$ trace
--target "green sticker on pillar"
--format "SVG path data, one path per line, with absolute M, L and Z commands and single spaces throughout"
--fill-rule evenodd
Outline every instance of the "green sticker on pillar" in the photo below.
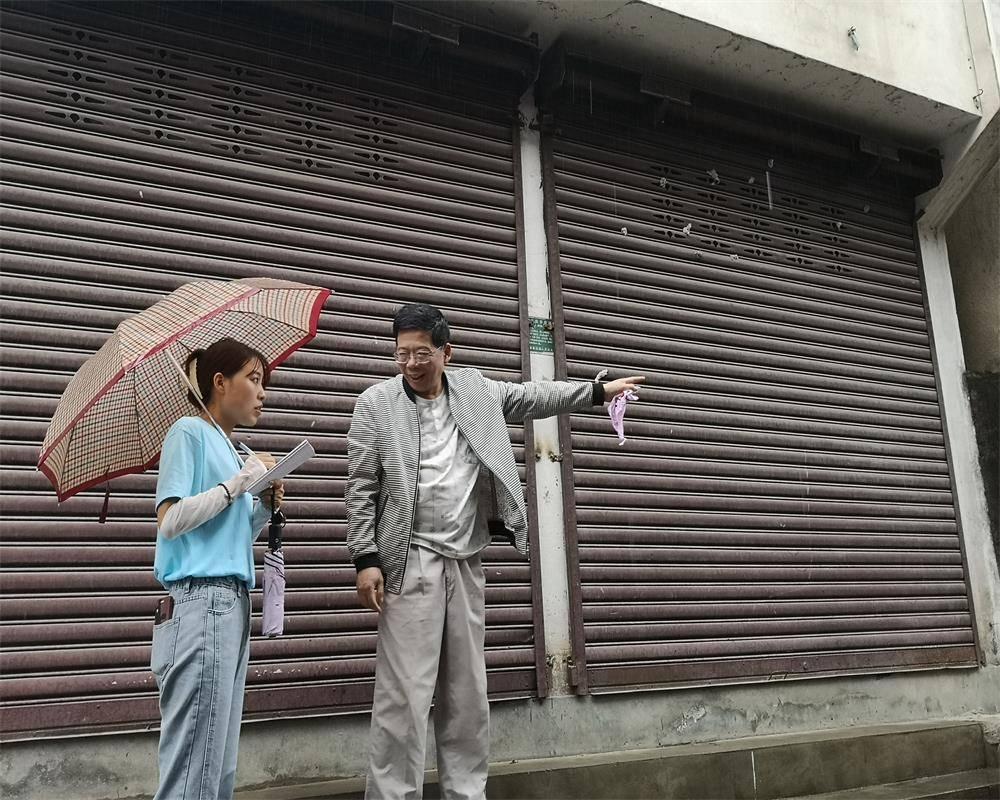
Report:
M 529 347 L 531 352 L 546 352 L 550 353 L 554 351 L 553 337 L 552 332 L 552 324 L 550 320 L 542 318 L 530 318 L 530 334 Z

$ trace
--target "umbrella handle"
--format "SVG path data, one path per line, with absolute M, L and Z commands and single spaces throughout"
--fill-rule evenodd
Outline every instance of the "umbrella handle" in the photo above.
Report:
M 271 505 L 272 511 L 269 528 L 268 543 L 268 547 L 272 552 L 282 548 L 282 530 L 286 523 L 286 518 L 282 511 L 275 507 L 275 491 L 272 487 L 271 492 Z

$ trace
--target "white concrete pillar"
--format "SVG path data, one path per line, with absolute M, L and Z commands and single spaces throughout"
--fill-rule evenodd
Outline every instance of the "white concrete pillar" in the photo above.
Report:
M 570 694 L 566 664 L 571 654 L 569 599 L 560 463 L 550 457 L 560 452 L 557 418 L 534 420 L 536 460 L 537 515 L 539 528 L 539 548 L 531 557 L 539 560 L 544 612 L 545 648 L 550 669 L 550 695 Z M 520 138 L 520 152 L 528 310 L 531 318 L 551 321 L 552 313 L 548 268 L 548 257 L 543 212 L 543 201 L 540 134 L 532 125 L 538 115 L 530 89 L 522 99 L 520 107 L 523 123 Z M 530 376 L 532 380 L 552 380 L 555 375 L 554 352 L 532 350 L 530 360 Z
M 918 235 L 936 363 L 939 374 L 940 390 L 939 400 L 945 425 L 954 480 L 953 491 L 963 538 L 979 640 L 985 662 L 990 665 L 1000 665 L 1000 580 L 996 556 L 991 539 L 985 499 L 985 489 L 979 463 L 977 443 L 971 409 L 964 381 L 965 364 L 945 237 L 941 230 L 921 221 L 918 225 Z

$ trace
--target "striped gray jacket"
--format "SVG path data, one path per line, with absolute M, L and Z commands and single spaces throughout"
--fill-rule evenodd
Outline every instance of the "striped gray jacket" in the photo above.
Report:
M 358 571 L 376 565 L 383 570 L 387 592 L 401 592 L 415 509 L 419 470 L 419 426 L 414 394 L 401 375 L 370 387 L 357 398 L 348 437 L 348 478 L 346 492 L 349 554 Z M 445 372 L 445 387 L 456 426 L 492 476 L 493 497 L 484 500 L 498 511 L 503 527 L 520 553 L 528 552 L 526 505 L 507 425 L 604 404 L 603 383 L 538 382 L 512 383 L 490 380 L 474 369 L 458 369 Z M 480 512 L 489 516 L 491 508 L 483 508 L 484 498 L 480 498 Z

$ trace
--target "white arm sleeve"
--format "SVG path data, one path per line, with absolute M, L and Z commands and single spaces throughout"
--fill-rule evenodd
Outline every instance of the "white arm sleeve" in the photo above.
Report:
M 181 498 L 172 504 L 165 514 L 159 529 L 166 539 L 173 539 L 190 531 L 213 518 L 224 510 L 228 505 L 228 498 L 224 488 L 219 485 L 194 496 Z
M 213 518 L 228 507 L 230 496 L 235 500 L 267 470 L 264 464 L 255 457 L 250 457 L 237 474 L 223 483 L 197 495 L 176 500 L 167 511 L 158 530 L 168 539 L 173 539 L 190 531 Z

